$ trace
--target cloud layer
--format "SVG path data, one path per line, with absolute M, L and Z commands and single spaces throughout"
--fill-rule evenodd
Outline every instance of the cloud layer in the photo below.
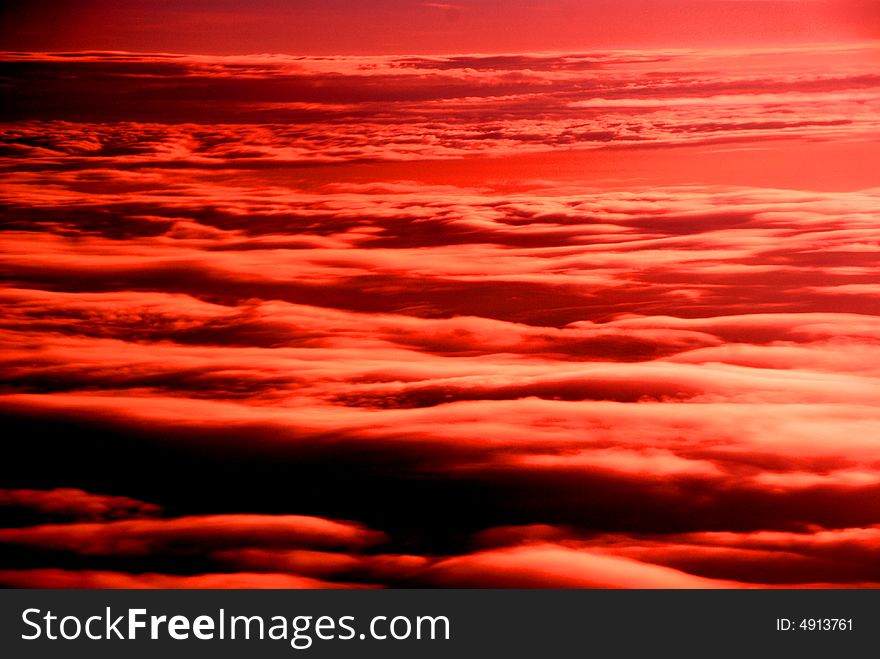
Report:
M 0 403 L 11 440 L 0 470 L 0 585 L 48 587 L 877 587 L 880 544 L 880 232 L 880 182 L 866 164 L 875 152 L 878 95 L 872 50 L 830 46 L 815 50 L 552 53 L 418 57 L 206 57 L 112 53 L 6 54 L 10 98 L 3 123 L 0 358 Z

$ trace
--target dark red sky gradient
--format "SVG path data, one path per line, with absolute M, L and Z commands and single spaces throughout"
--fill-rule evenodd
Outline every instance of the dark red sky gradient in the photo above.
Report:
M 589 0 L 463 0 L 448 3 L 411 0 L 256 0 L 244 6 L 236 0 L 29 0 L 4 2 L 0 48 L 8 50 L 123 50 L 145 52 L 180 52 L 210 54 L 243 54 L 273 52 L 296 54 L 424 54 L 467 52 L 511 52 L 597 48 L 625 48 L 795 44 L 866 39 L 878 37 L 878 3 L 874 0 Z
M 11 2 L 3 5 L 0 129 L 0 408 L 7 441 L 0 465 L 0 585 L 19 587 L 476 587 L 743 588 L 880 586 L 880 173 L 880 91 L 875 2 L 721 0 L 409 3 L 379 2 Z

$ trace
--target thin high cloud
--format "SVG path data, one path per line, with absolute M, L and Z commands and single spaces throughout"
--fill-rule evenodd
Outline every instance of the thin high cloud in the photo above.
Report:
M 121 518 L 131 518 L 148 517 L 158 514 L 161 510 L 158 506 L 127 497 L 117 496 L 98 495 L 71 488 L 59 488 L 47 491 L 24 489 L 0 489 L 0 513 L 4 518 L 13 516 L 29 518 L 39 521 L 50 519 L 66 521 L 100 521 Z
M 5 64 L 12 93 L 3 116 L 21 122 L 4 131 L 5 152 L 44 162 L 130 164 L 188 162 L 195 166 L 264 166 L 268 164 L 462 158 L 466 156 L 537 152 L 551 148 L 594 148 L 609 144 L 625 146 L 747 141 L 762 137 L 803 136 L 826 139 L 877 131 L 877 87 L 872 48 L 828 47 L 812 51 L 801 49 L 750 52 L 694 51 L 480 55 L 449 57 L 198 57 L 115 53 L 6 55 Z M 48 131 L 33 119 L 54 121 Z

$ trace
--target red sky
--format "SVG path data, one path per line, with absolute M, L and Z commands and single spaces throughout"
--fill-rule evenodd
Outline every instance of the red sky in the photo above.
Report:
M 671 47 L 808 43 L 855 40 L 878 37 L 878 3 L 874 0 L 589 0 L 462 0 L 458 2 L 422 2 L 415 0 L 256 0 L 246 5 L 234 0 L 104 0 L 18 1 L 4 2 L 1 47 L 8 50 L 86 50 L 90 49 L 215 54 L 243 54 L 271 52 L 298 54 L 424 54 L 470 52 L 511 52 L 597 48 Z
M 877 587 L 880 543 L 880 260 L 878 147 L 880 92 L 873 2 L 752 1 L 414 3 L 386 2 L 152 2 L 4 3 L 3 105 L 0 109 L 0 299 L 0 406 L 11 440 L 0 466 L 0 585 L 52 587 Z

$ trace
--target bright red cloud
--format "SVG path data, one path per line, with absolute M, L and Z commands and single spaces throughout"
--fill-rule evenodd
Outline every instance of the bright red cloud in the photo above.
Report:
M 632 27 L 628 4 L 592 3 L 586 11 L 614 43 L 605 48 L 581 20 L 559 33 L 561 4 L 511 8 L 479 48 L 470 43 L 485 6 L 422 7 L 412 15 L 388 3 L 386 28 L 403 39 L 381 50 L 347 32 L 364 7 L 330 2 L 300 27 L 341 16 L 335 52 L 322 57 L 306 39 L 307 55 L 251 55 L 249 31 L 299 11 L 258 4 L 215 55 L 180 55 L 162 51 L 209 52 L 182 34 L 196 17 L 221 26 L 238 14 L 224 3 L 202 15 L 163 9 L 169 37 L 133 34 L 129 4 L 84 3 L 79 11 L 107 10 L 90 24 L 120 27 L 85 48 L 76 25 L 62 38 L 49 23 L 3 59 L 7 91 L 0 128 L 1 409 L 11 458 L 0 463 L 0 585 L 16 587 L 558 587 L 647 588 L 876 586 L 880 520 L 880 287 L 880 180 L 876 171 L 880 79 L 874 45 L 853 38 L 849 3 L 808 2 L 795 16 L 784 2 L 703 2 L 687 21 L 672 21 L 689 0 L 661 8 L 649 34 Z M 469 29 L 433 27 L 416 49 L 397 25 L 441 18 Z M 505 20 L 522 25 L 527 10 L 535 39 L 506 47 Z M 34 26 L 32 10 L 16 6 L 16 25 Z

